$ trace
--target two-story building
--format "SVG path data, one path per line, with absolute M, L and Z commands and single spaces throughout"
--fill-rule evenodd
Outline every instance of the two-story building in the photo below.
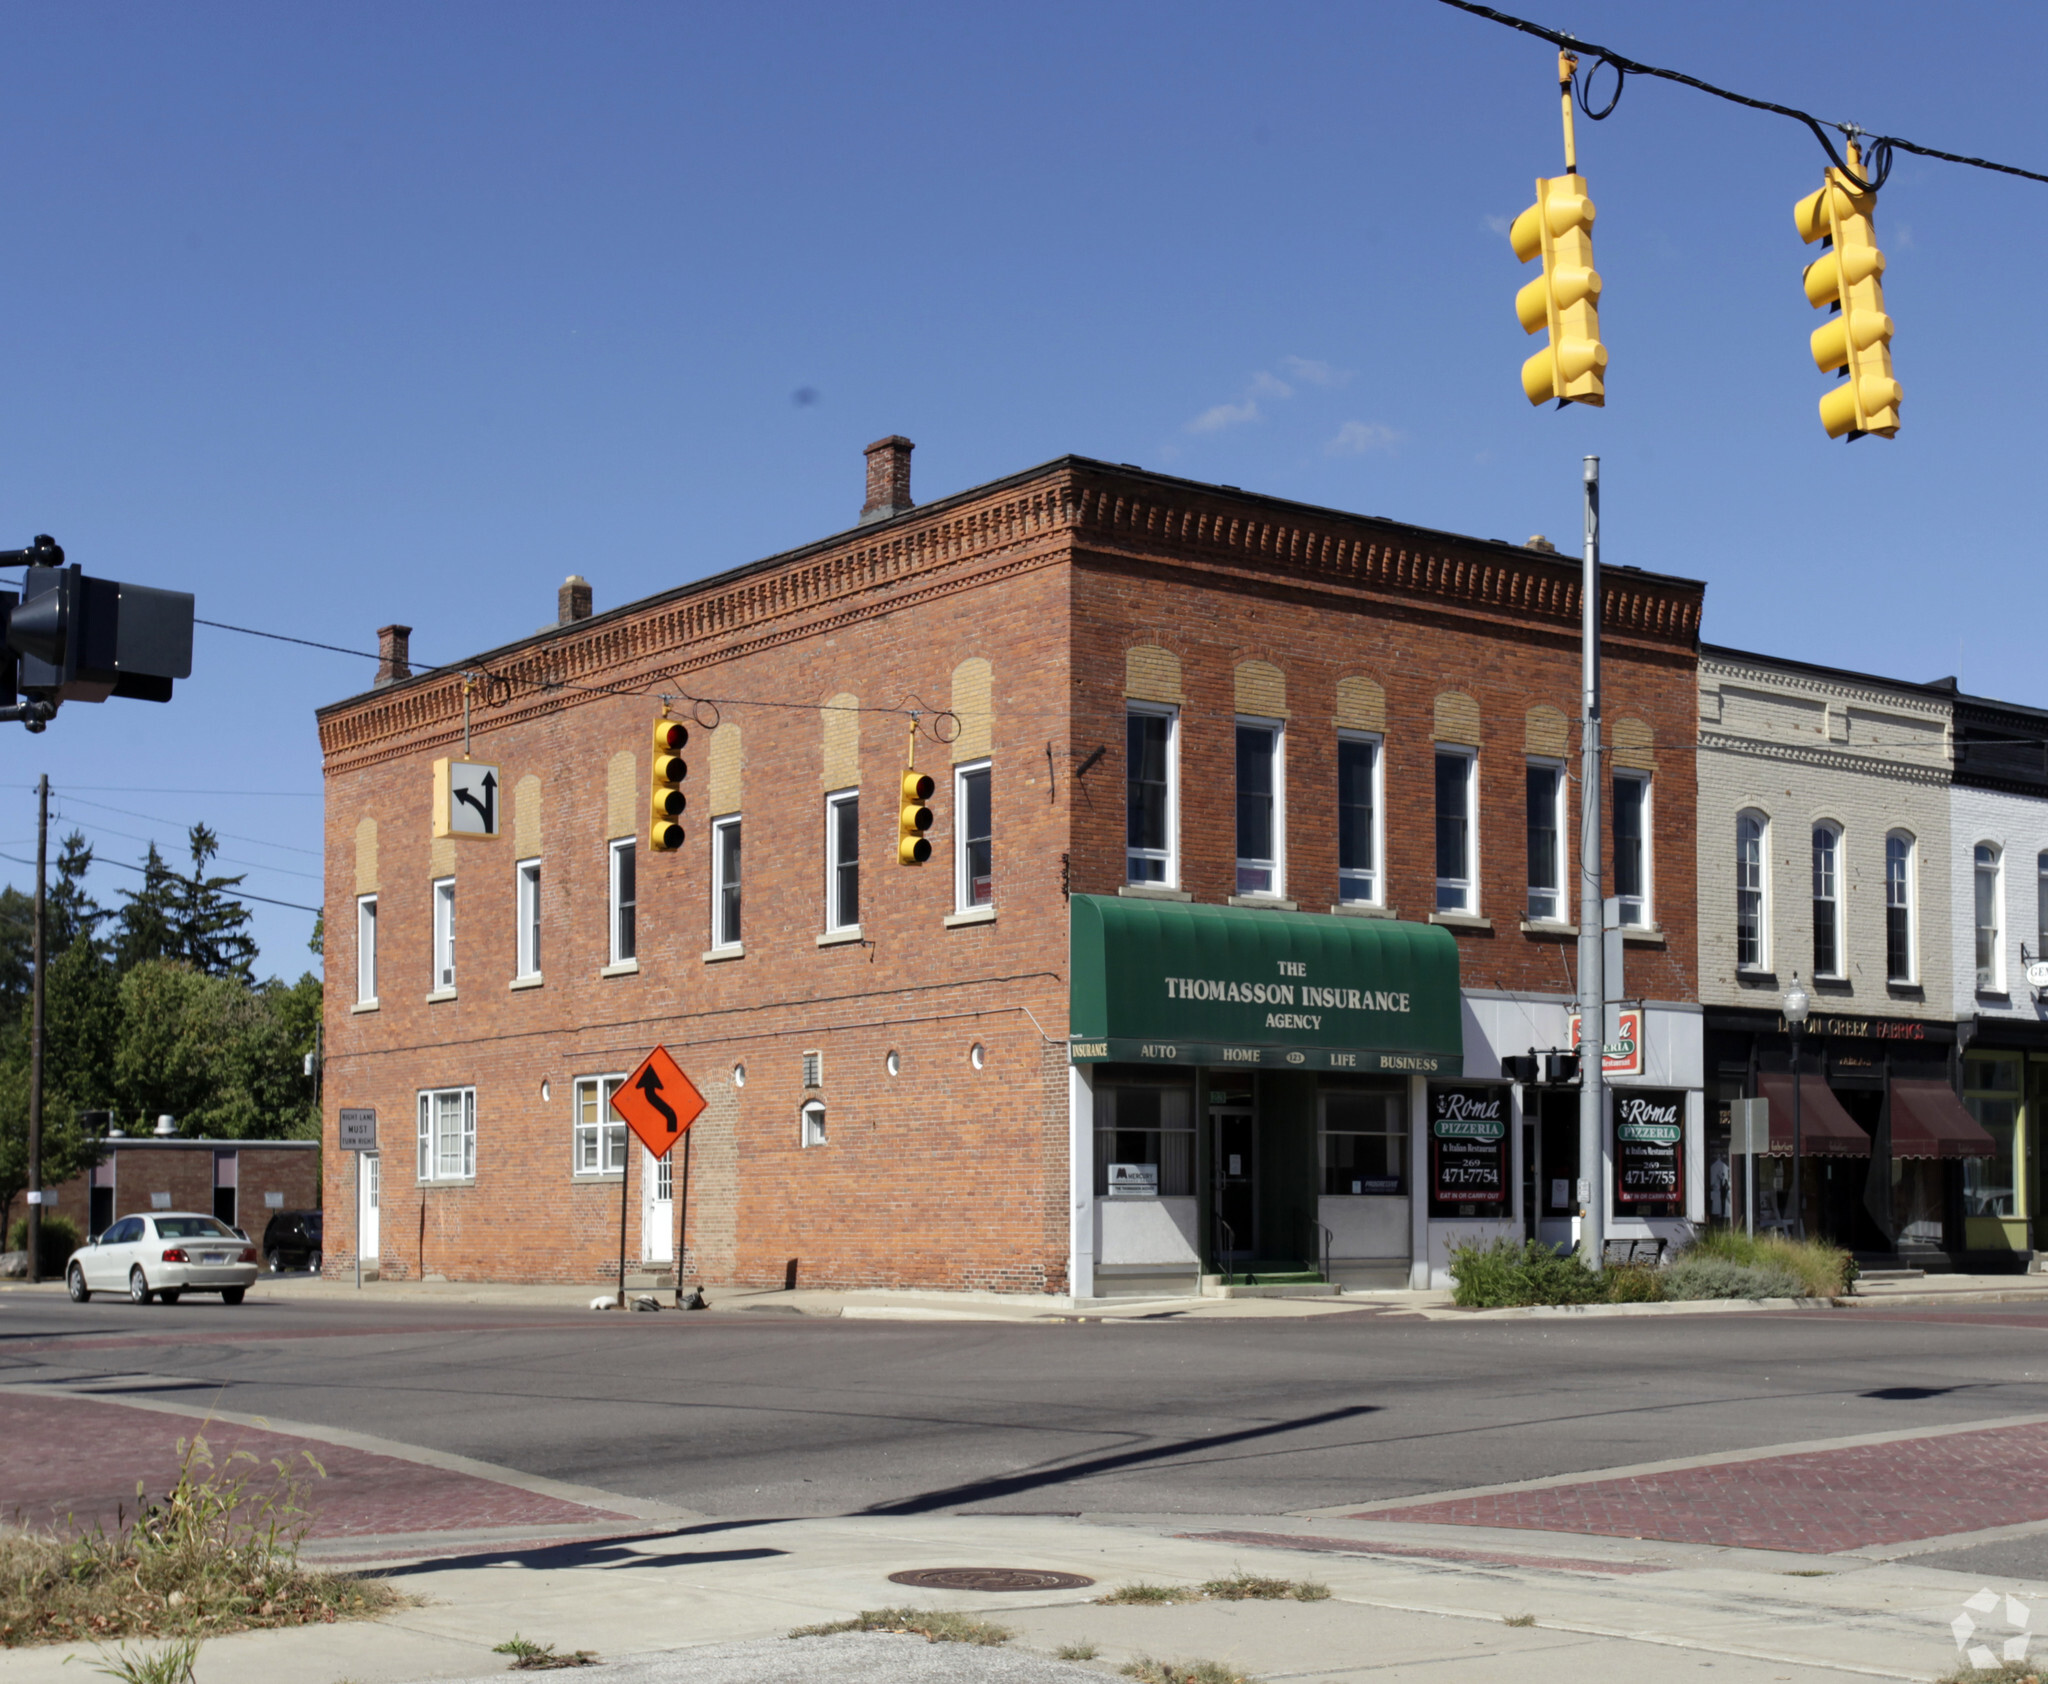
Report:
M 1472 539 L 1069 456 L 921 507 L 911 501 L 908 440 L 869 446 L 868 500 L 854 529 L 597 615 L 572 579 L 554 627 L 446 670 L 413 675 L 395 626 L 377 686 L 319 713 L 327 782 L 328 1144 L 342 1107 L 377 1111 L 382 1154 L 327 1153 L 329 1267 L 349 1268 L 356 1247 L 387 1276 L 596 1280 L 625 1238 L 637 1260 L 699 1279 L 1093 1294 L 1190 1289 L 1203 1272 L 1439 1281 L 1455 1237 L 1568 1231 L 1577 1183 L 1577 1094 L 1504 1082 L 1501 1058 L 1569 1046 L 1576 960 L 1575 759 L 1580 567 L 1548 546 Z M 1607 887 L 1623 907 L 1636 1052 L 1613 1080 L 1660 1121 L 1601 1188 L 1616 1234 L 1671 1233 L 1706 1214 L 1694 885 L 1696 648 L 1700 585 L 1617 568 L 1605 575 Z M 656 1166 L 609 1112 L 616 1084 L 661 1042 L 709 1102 L 680 1150 Z M 682 846 L 650 847 L 651 725 L 665 714 L 689 728 Z M 487 765 L 502 809 L 493 835 L 436 835 L 437 760 Z M 932 776 L 929 862 L 899 864 L 903 777 Z

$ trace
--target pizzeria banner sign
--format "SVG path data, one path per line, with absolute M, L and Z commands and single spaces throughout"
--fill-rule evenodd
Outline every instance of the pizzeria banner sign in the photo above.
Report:
M 1429 1188 L 1432 1216 L 1505 1216 L 1510 1198 L 1508 1124 L 1510 1116 L 1510 1090 L 1505 1086 L 1431 1085 L 1428 1091 Z

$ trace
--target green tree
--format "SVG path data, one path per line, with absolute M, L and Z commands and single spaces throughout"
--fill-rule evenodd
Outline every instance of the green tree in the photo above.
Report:
M 304 1012 L 296 990 L 274 981 L 252 989 L 233 977 L 209 976 L 181 962 L 158 960 L 135 966 L 120 979 L 121 1031 L 114 1069 L 126 1113 L 146 1118 L 165 1113 L 178 1117 L 181 1133 L 238 1139 L 304 1136 L 317 1127 L 298 1039 Z
M 179 881 L 173 925 L 181 958 L 206 975 L 234 977 L 248 983 L 258 947 L 248 932 L 252 917 L 248 906 L 230 893 L 244 881 L 244 875 L 208 877 L 205 868 L 218 851 L 218 838 L 205 824 L 193 824 L 187 837 L 194 869 L 190 879 Z
M 178 899 L 177 878 L 152 841 L 143 864 L 143 886 L 138 890 L 120 890 L 127 903 L 119 912 L 114 943 L 117 966 L 123 972 L 150 961 L 182 956 L 177 931 Z

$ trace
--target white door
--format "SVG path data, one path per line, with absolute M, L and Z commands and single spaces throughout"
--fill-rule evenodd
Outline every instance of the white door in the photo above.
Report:
M 643 1189 L 642 1214 L 643 1261 L 667 1263 L 674 1259 L 673 1189 L 673 1169 L 676 1149 L 657 1160 L 643 1148 L 641 1184 Z
M 380 1218 L 381 1158 L 378 1153 L 361 1153 L 358 1232 L 360 1258 L 365 1267 L 376 1268 L 380 1254 Z

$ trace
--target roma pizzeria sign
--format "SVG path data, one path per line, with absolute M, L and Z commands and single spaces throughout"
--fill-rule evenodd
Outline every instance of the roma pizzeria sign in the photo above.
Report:
M 1456 947 L 1448 931 L 1423 925 L 1108 897 L 1074 896 L 1072 906 L 1071 1056 L 1076 1062 L 1122 1061 L 1457 1075 L 1463 1066 Z

